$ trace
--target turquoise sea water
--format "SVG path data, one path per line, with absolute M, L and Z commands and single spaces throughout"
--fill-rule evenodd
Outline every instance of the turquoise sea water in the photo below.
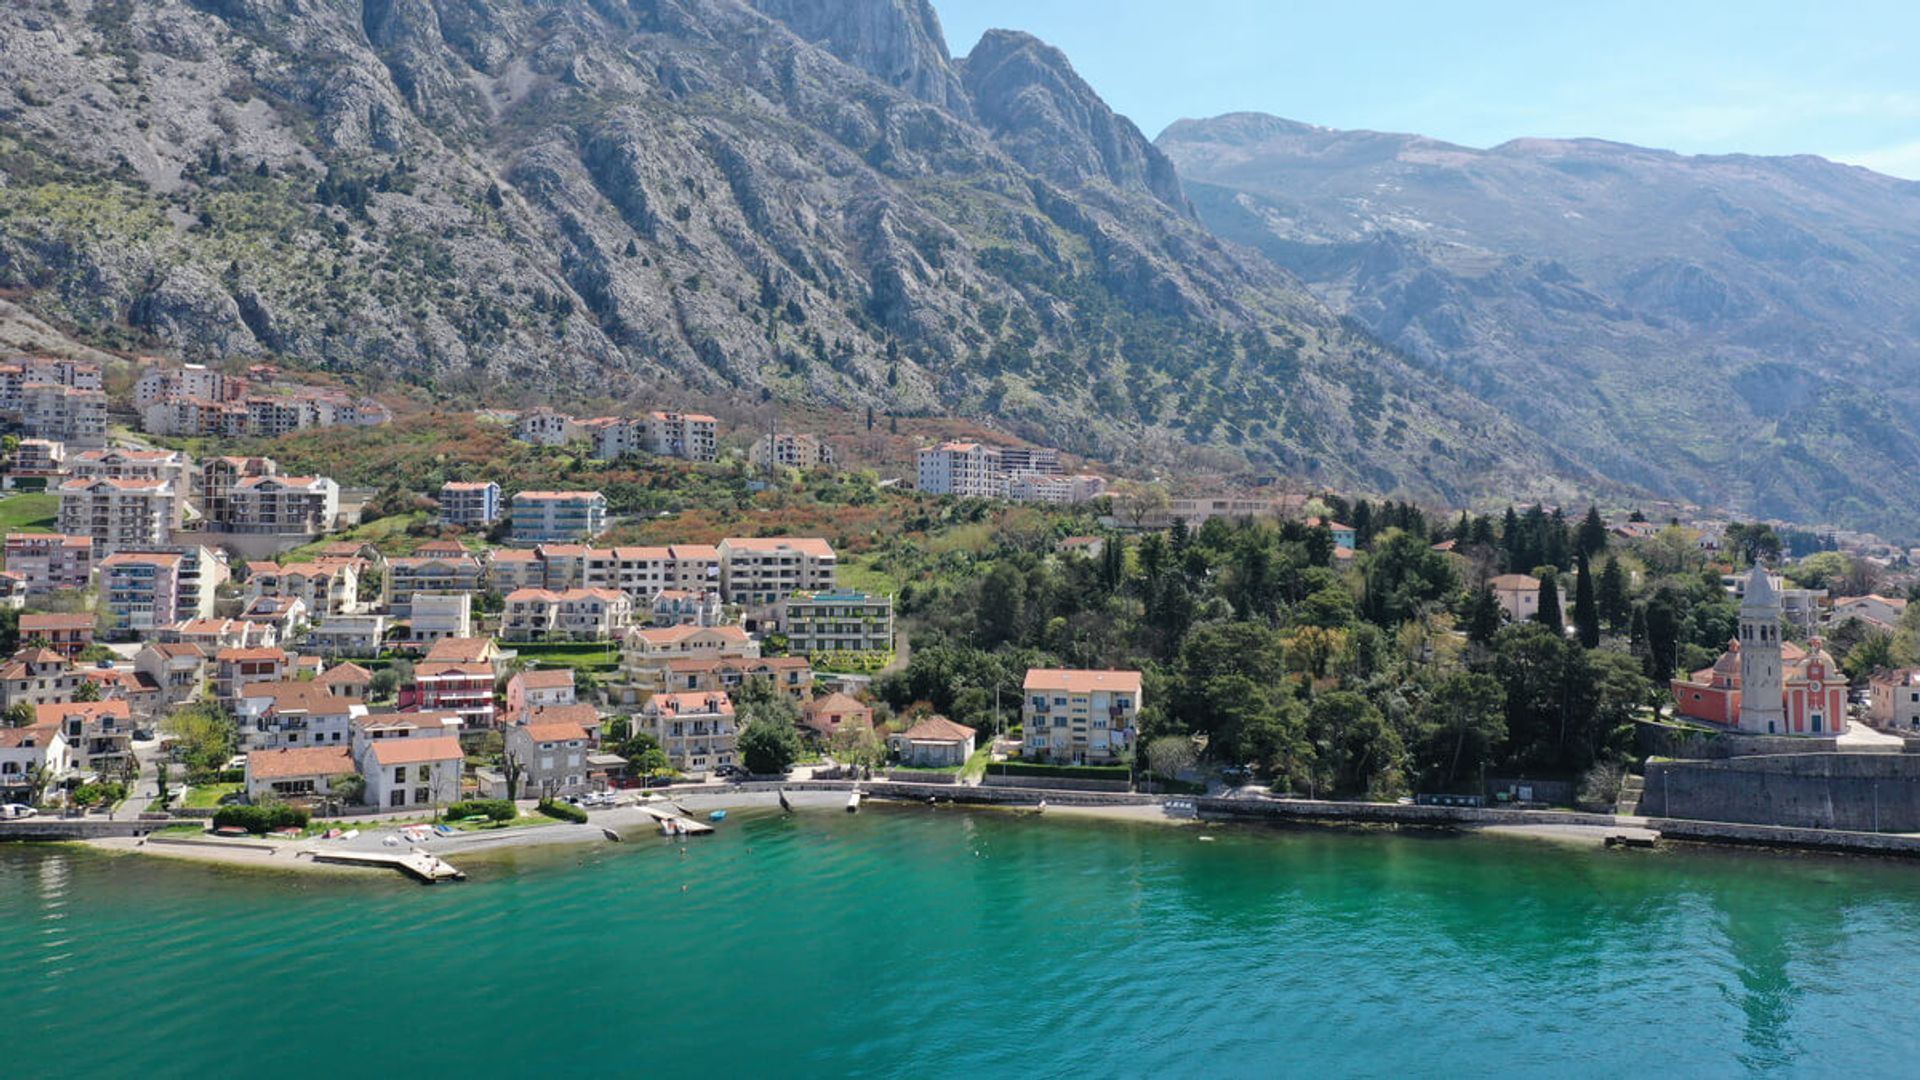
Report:
M 6 944 L 5 1076 L 315 1076 L 1329 1076 L 1912 1075 L 1920 1063 L 1920 865 L 1693 850 L 1621 853 L 1512 839 L 1222 827 L 1208 844 L 1193 829 L 1010 817 L 986 812 L 877 807 L 861 814 L 736 812 L 715 837 L 672 846 L 658 841 L 522 852 L 468 865 L 470 882 L 427 889 L 395 878 L 277 876 L 66 848 L 0 847 L 0 928 Z

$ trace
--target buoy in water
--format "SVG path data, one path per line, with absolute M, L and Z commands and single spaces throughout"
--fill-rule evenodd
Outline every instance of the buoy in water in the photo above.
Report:
M 1197 840 L 1204 842 L 1213 842 L 1215 838 L 1208 835 L 1200 835 Z

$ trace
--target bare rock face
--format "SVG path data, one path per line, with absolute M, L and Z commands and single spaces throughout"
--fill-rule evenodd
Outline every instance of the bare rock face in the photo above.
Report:
M 1597 140 L 1520 139 L 1485 151 L 1412 135 L 1326 129 L 1256 113 L 1173 124 L 1157 142 L 1176 161 L 1203 219 L 1220 235 L 1253 246 L 1377 336 L 1523 423 L 1589 469 L 1672 496 L 1758 515 L 1876 529 L 1909 537 L 1920 498 L 1904 480 L 1920 462 L 1920 389 L 1910 376 L 1920 363 L 1920 185 L 1813 158 L 1692 157 Z
M 1554 494 L 1566 475 L 1508 419 L 1348 329 L 1292 278 L 1251 252 L 1219 242 L 1190 212 L 1167 160 L 1100 100 L 1057 51 L 1023 35 L 990 33 L 963 63 L 952 62 L 928 0 L 157 0 L 135 3 L 29 0 L 0 7 L 0 70 L 32 74 L 0 82 L 0 282 L 31 315 L 125 344 L 168 347 L 193 356 L 277 356 L 474 397 L 604 399 L 682 392 L 889 410 L 981 414 L 1065 448 L 1159 469 L 1200 464 L 1453 499 L 1488 491 Z
M 1191 214 L 1172 163 L 1125 118 L 1114 113 L 1074 71 L 1063 53 L 1026 33 L 990 30 L 966 57 L 961 71 L 981 119 L 1020 162 L 1053 181 L 1077 186 L 1098 178 L 1121 190 L 1145 192 L 1179 214 Z

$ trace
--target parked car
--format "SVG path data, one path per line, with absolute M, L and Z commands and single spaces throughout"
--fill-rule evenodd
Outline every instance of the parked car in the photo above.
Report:
M 719 778 L 727 778 L 747 775 L 744 769 L 738 766 L 730 764 L 722 764 L 714 768 L 713 775 Z
M 23 804 L 13 803 L 0 804 L 0 818 L 9 819 L 21 819 L 36 816 L 38 812 L 35 808 Z

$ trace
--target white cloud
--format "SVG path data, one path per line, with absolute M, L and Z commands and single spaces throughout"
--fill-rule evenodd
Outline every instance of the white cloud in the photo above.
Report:
M 1834 155 L 1834 160 L 1862 166 L 1884 174 L 1911 180 L 1920 180 L 1920 140 L 1870 150 Z

